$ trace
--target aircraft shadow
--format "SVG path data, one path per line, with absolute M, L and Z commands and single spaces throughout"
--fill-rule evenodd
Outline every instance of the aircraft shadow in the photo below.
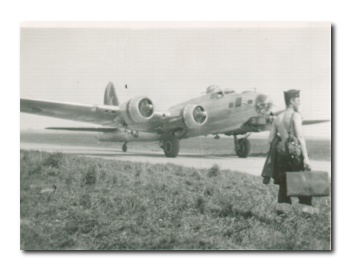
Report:
M 140 157 L 164 158 L 165 158 L 164 154 L 161 152 L 157 153 L 147 152 L 119 152 L 121 151 L 116 152 L 109 150 L 108 151 L 102 150 L 95 150 L 98 152 L 80 152 L 76 153 L 76 154 L 84 156 L 105 157 Z M 206 155 L 198 154 L 191 154 L 185 153 L 181 154 L 181 153 L 176 157 L 179 158 L 190 158 L 209 159 L 213 159 L 234 158 L 238 158 L 238 156 L 233 154 L 204 154 Z M 247 158 L 259 158 L 267 156 L 265 155 L 267 154 L 259 153 L 254 153 L 256 154 L 252 154 Z

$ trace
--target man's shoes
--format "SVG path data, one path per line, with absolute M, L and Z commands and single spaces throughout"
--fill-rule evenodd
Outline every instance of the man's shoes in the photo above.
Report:
M 276 212 L 278 215 L 287 214 L 291 212 L 292 208 L 291 204 L 287 203 L 278 203 L 276 206 Z

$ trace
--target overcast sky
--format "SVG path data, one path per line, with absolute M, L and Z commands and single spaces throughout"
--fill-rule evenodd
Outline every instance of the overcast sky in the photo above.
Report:
M 102 104 L 105 87 L 110 80 L 115 84 L 120 102 L 138 95 L 147 95 L 152 99 L 157 110 L 163 111 L 173 105 L 203 93 L 209 85 L 217 85 L 223 88 L 231 88 L 239 92 L 250 89 L 269 95 L 273 100 L 278 110 L 284 108 L 283 91 L 294 88 L 301 90 L 301 113 L 305 119 L 331 119 L 331 25 L 323 23 L 296 23 L 263 24 L 253 23 L 247 24 L 237 23 L 209 25 L 179 25 L 169 24 L 165 26 L 150 24 L 141 26 L 110 23 L 106 26 L 94 24 L 84 28 L 79 24 L 72 25 L 43 27 L 34 24 L 21 28 L 21 97 L 92 104 Z M 21 128 L 42 129 L 49 126 L 76 126 L 85 124 L 25 114 L 21 114 Z M 307 135 L 330 136 L 330 122 L 323 125 L 304 127 Z M 123 88 L 126 83 L 129 89 Z

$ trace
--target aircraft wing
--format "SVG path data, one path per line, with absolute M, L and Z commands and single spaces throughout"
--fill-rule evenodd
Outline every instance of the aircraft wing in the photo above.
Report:
M 27 113 L 64 119 L 97 124 L 104 126 L 108 126 L 114 129 L 124 127 L 130 129 L 148 132 L 156 132 L 161 133 L 171 131 L 175 131 L 186 128 L 187 129 L 197 128 L 204 124 L 207 120 L 207 115 L 202 106 L 191 104 L 177 108 L 171 112 L 163 113 L 154 112 L 152 103 L 148 98 L 142 97 L 137 97 L 126 102 L 119 106 L 111 105 L 93 105 L 70 103 L 25 99 L 20 99 L 20 111 Z M 102 128 L 61 128 L 57 130 L 91 131 L 96 132 L 107 132 L 113 130 Z
M 331 121 L 329 120 L 303 120 L 302 123 L 302 125 L 309 125 L 323 123 Z M 273 112 L 274 117 L 275 116 L 278 116 L 280 114 L 284 111 L 286 110 L 281 110 L 279 111 Z
M 274 121 L 266 119 L 262 117 L 258 119 L 256 118 L 252 118 L 246 122 L 239 128 L 223 133 L 226 135 L 243 135 L 248 133 L 257 132 L 269 131 L 273 122 Z M 302 125 L 310 125 L 322 123 L 329 122 L 329 120 L 303 120 Z
M 323 123 L 331 121 L 329 120 L 303 120 L 302 125 L 309 125 Z
M 44 129 L 53 130 L 57 130 L 72 131 L 89 132 L 100 132 L 107 133 L 114 132 L 119 128 L 109 128 L 97 127 L 93 128 L 85 127 L 48 127 Z
M 58 118 L 91 123 L 102 125 L 111 125 L 115 126 L 120 124 L 119 119 L 121 116 L 121 109 L 117 106 L 103 105 L 99 106 L 95 105 L 90 105 L 71 103 L 64 103 L 58 102 L 37 100 L 25 99 L 20 99 L 20 111 L 22 112 Z

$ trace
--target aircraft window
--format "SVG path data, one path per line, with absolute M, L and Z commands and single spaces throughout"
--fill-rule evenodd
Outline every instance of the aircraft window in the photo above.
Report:
M 235 105 L 235 107 L 237 107 L 241 106 L 242 102 L 242 98 L 240 97 L 239 96 L 236 100 Z
M 229 104 L 229 108 L 233 108 L 233 102 L 232 102 L 230 103 Z

